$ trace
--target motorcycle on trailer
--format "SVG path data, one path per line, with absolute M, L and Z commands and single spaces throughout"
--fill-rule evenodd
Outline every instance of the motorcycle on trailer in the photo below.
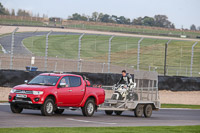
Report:
M 100 110 L 104 110 L 107 115 L 112 115 L 114 111 L 115 115 L 120 115 L 125 111 L 134 111 L 135 116 L 138 117 L 142 117 L 143 115 L 146 117 L 151 117 L 153 109 L 154 110 L 159 110 L 160 106 L 159 96 L 158 89 L 158 74 L 157 72 L 143 71 L 134 71 L 134 75 L 135 81 L 132 85 L 128 86 L 123 84 L 115 85 L 112 87 L 113 91 L 112 97 L 108 99 L 106 99 L 104 103 L 97 109 Z

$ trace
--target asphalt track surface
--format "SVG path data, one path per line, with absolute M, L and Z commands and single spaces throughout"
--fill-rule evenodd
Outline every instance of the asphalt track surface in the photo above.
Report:
M 50 32 L 25 32 L 23 33 L 16 33 L 14 39 L 14 48 L 13 53 L 16 54 L 31 55 L 31 52 L 24 46 L 22 41 L 26 38 L 34 36 L 39 36 L 46 35 Z M 10 34 L 8 35 L 7 35 L 0 37 L 0 42 L 1 46 L 5 49 L 6 53 L 10 53 L 11 49 L 11 47 L 12 35 Z M 79 33 L 63 32 L 53 32 L 49 35 L 70 35 L 68 34 L 73 35 L 82 35 Z
M 123 112 L 121 116 L 117 116 L 115 115 L 109 116 L 105 115 L 104 111 L 100 111 L 96 112 L 95 113 L 93 117 L 86 117 L 82 116 L 81 110 L 72 111 L 68 110 L 64 110 L 66 111 L 61 115 L 45 116 L 41 116 L 41 114 L 39 110 L 25 110 L 20 114 L 16 114 L 12 113 L 10 109 L 8 104 L 0 104 L 0 128 L 7 127 L 104 127 L 127 126 L 173 126 L 196 125 L 200 125 L 200 110 L 184 109 L 162 109 L 158 111 L 154 111 L 151 118 L 147 118 L 143 117 L 140 118 L 134 117 L 134 113 L 129 111 Z

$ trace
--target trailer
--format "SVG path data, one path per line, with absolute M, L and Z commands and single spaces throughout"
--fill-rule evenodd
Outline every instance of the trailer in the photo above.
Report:
M 105 102 L 101 105 L 99 106 L 98 110 L 104 110 L 107 115 L 111 115 L 114 113 L 117 115 L 121 115 L 123 111 L 134 111 L 135 116 L 138 117 L 142 117 L 143 115 L 146 117 L 151 117 L 152 113 L 152 111 L 156 111 L 160 109 L 160 105 L 158 87 L 158 74 L 157 72 L 143 71 L 134 71 L 134 83 L 136 83 L 136 86 L 130 89 L 123 100 L 114 100 L 110 98 L 105 100 Z

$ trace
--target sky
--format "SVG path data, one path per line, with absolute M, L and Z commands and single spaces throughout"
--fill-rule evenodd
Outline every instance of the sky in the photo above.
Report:
M 194 23 L 197 27 L 200 26 L 200 0 L 97 0 L 41 0 L 0 0 L 0 1 L 6 8 L 18 10 L 19 9 L 25 9 L 30 11 L 34 14 L 41 13 L 39 15 L 46 14 L 50 17 L 60 17 L 65 19 L 74 13 L 78 13 L 82 14 L 91 15 L 95 11 L 109 14 L 110 15 L 124 16 L 130 18 L 131 20 L 138 17 L 150 16 L 151 17 L 158 14 L 167 15 L 169 20 L 175 24 L 176 28 L 181 28 L 183 25 L 183 28 L 189 28 Z

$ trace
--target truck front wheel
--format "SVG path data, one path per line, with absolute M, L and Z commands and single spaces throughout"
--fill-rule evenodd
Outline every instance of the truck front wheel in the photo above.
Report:
M 82 112 L 84 116 L 86 116 L 90 117 L 94 114 L 95 108 L 95 103 L 93 99 L 88 99 L 85 104 L 83 108 L 82 106 Z
M 24 109 L 20 107 L 16 104 L 11 103 L 10 106 L 12 112 L 15 113 L 21 113 L 23 110 Z
M 42 115 L 47 116 L 53 115 L 54 109 L 54 100 L 51 99 L 51 98 L 47 98 L 49 99 L 46 99 L 44 103 L 41 107 L 41 111 Z

